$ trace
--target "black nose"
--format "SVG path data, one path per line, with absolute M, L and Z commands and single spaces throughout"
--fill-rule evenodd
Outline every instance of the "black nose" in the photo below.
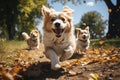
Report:
M 84 40 L 86 37 L 84 34 L 83 36 Z
M 55 23 L 55 27 L 58 28 L 60 27 L 60 23 L 56 22 L 58 23 Z

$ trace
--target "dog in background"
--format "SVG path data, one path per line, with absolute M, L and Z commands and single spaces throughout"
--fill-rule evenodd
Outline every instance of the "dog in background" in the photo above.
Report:
M 84 52 L 87 50 L 88 50 L 90 43 L 90 36 L 89 27 L 88 25 L 85 29 L 77 28 L 76 27 L 77 34 L 76 45 L 77 43 L 76 47 L 76 51 L 77 53 Z
M 73 11 L 72 9 L 66 6 L 67 7 L 64 7 L 63 11 L 59 12 L 55 11 L 54 9 L 43 6 L 42 8 L 43 22 L 43 41 L 45 48 L 45 53 L 46 57 L 50 59 L 51 61 L 51 69 L 56 70 L 60 68 L 61 68 L 61 66 L 59 62 L 62 61 L 63 61 L 70 58 L 73 54 L 76 48 L 76 45 L 74 32 L 74 28 L 72 23 L 72 19 L 71 14 L 72 16 Z
M 40 39 L 40 35 L 38 30 L 35 29 L 30 32 L 30 36 L 25 32 L 22 33 L 23 36 L 25 40 L 25 42 L 26 40 L 29 47 L 29 49 L 39 49 Z

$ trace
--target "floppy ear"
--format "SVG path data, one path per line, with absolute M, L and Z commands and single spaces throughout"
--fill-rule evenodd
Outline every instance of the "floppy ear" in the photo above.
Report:
M 78 34 L 79 36 L 81 32 L 81 28 L 76 28 L 77 37 L 78 39 Z
M 85 29 L 85 30 L 89 31 L 89 27 L 88 25 Z
M 63 13 L 64 11 L 67 15 L 71 16 L 73 13 L 75 11 L 67 6 L 66 5 L 63 9 Z
M 43 16 L 46 16 L 50 14 L 50 9 L 47 7 L 43 5 L 41 11 Z

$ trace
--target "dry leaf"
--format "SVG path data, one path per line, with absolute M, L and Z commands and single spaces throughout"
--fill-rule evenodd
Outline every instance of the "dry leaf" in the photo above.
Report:
M 118 58 L 116 56 L 112 56 L 111 59 L 112 62 L 114 62 L 118 61 Z
M 101 45 L 102 45 L 106 42 L 104 40 L 100 40 L 99 43 Z
M 99 75 L 96 73 L 91 73 L 90 76 L 89 80 L 99 80 Z

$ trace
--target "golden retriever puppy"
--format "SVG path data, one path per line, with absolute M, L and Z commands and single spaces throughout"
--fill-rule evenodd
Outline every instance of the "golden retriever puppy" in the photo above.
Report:
M 73 27 L 71 14 L 73 13 L 73 10 L 66 6 L 67 7 L 64 7 L 63 11 L 59 12 L 55 11 L 54 9 L 43 6 L 42 8 L 43 20 L 43 32 L 44 30 L 43 37 L 43 41 L 45 48 L 45 53 L 46 57 L 50 59 L 51 61 L 51 69 L 56 70 L 62 67 L 61 66 L 59 63 L 59 61 L 63 61 L 70 58 L 73 54 L 76 48 L 75 38 L 74 31 L 74 27 Z
M 30 37 L 27 33 L 23 32 L 22 34 L 25 40 L 26 40 L 29 47 L 29 49 L 39 49 L 39 47 L 40 41 L 39 36 L 40 38 L 39 31 L 35 29 L 30 32 Z
M 76 52 L 81 53 L 79 52 L 84 52 L 89 48 L 90 42 L 90 37 L 89 26 L 87 26 L 84 30 L 80 28 L 76 28 L 77 34 L 77 38 L 76 42 L 77 46 L 76 44 L 77 48 L 76 46 Z

